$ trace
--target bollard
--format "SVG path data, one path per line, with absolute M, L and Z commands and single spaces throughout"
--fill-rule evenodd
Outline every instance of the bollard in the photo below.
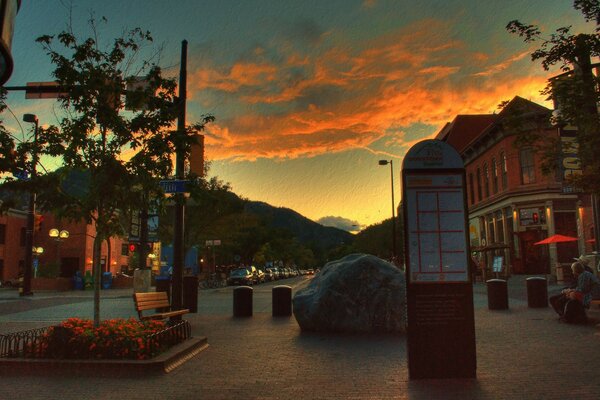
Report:
M 548 306 L 547 279 L 543 277 L 531 277 L 526 279 L 527 291 L 527 295 L 528 307 L 533 308 L 544 308 Z
M 488 298 L 488 308 L 491 310 L 497 310 L 508 309 L 508 295 L 507 284 L 506 280 L 498 279 L 491 279 L 486 282 L 487 286 Z
M 248 286 L 238 286 L 233 291 L 233 313 L 234 317 L 248 317 L 252 316 L 253 312 L 253 288 Z
M 272 288 L 272 317 L 283 316 L 292 316 L 292 298 L 291 300 L 292 289 L 290 286 L 284 285 L 279 285 Z

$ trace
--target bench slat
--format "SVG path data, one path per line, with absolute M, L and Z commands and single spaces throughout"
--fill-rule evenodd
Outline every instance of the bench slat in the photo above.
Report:
M 164 319 L 189 313 L 189 309 L 185 309 L 163 312 L 158 312 L 154 314 L 145 316 L 142 313 L 142 311 L 159 308 L 170 308 L 168 297 L 166 292 L 148 292 L 146 293 L 134 293 L 133 296 L 136 310 L 138 313 L 140 320 L 157 320 Z

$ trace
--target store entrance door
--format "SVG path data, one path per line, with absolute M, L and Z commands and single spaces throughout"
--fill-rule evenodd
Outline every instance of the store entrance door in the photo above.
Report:
M 535 243 L 546 238 L 547 236 L 547 230 L 533 229 L 519 233 L 520 242 L 520 246 L 522 250 L 523 270 L 523 274 L 546 274 L 550 272 L 549 267 L 548 246 L 536 246 Z

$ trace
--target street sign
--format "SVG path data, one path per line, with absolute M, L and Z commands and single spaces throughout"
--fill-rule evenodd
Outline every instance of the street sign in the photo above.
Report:
M 188 180 L 160 180 L 159 184 L 165 193 L 184 193 L 188 192 L 187 185 L 191 182 Z
M 20 180 L 29 180 L 29 175 L 27 171 L 23 170 L 19 170 L 13 174 L 14 177 Z
M 25 99 L 45 99 L 63 97 L 67 95 L 67 93 L 63 91 L 57 82 L 52 81 L 50 82 L 29 82 L 26 84 L 25 95 Z

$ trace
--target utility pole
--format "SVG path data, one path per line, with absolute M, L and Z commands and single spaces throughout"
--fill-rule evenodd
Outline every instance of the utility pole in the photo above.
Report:
M 175 193 L 175 212 L 173 256 L 172 295 L 172 304 L 174 309 L 182 309 L 183 295 L 182 291 L 183 281 L 184 247 L 184 232 L 185 198 L 184 193 Z M 187 62 L 187 40 L 183 40 L 182 44 L 179 83 L 179 95 L 177 100 L 177 104 L 179 108 L 176 138 L 176 155 L 175 174 L 177 180 L 184 180 L 185 155 L 186 117 L 186 100 L 187 70 L 186 66 Z
M 33 256 L 32 252 L 34 243 L 34 221 L 36 209 L 36 194 L 35 189 L 32 188 L 30 192 L 29 202 L 27 214 L 27 222 L 25 240 L 25 249 L 24 270 L 22 288 L 19 294 L 22 296 L 32 295 L 31 286 Z M 37 169 L 36 169 L 38 160 L 37 147 L 37 142 L 39 121 L 36 115 L 32 114 L 25 114 L 23 120 L 26 122 L 34 123 L 34 131 L 32 157 L 32 164 L 30 170 L 30 179 L 34 182 L 37 175 Z

